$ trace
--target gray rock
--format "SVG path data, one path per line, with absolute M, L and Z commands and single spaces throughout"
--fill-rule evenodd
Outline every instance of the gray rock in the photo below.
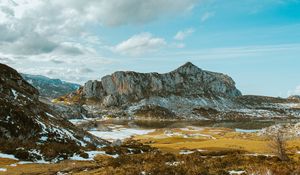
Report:
M 102 84 L 101 82 L 96 80 L 95 81 L 91 81 L 91 80 L 87 82 L 83 87 L 83 93 L 86 98 L 101 98 L 103 97 L 105 92 L 103 90 Z
M 229 76 L 219 73 L 205 71 L 201 69 L 189 62 L 175 70 L 165 74 L 151 73 L 140 73 L 129 71 L 125 72 L 121 71 L 116 72 L 111 75 L 104 76 L 100 81 L 88 81 L 84 86 L 82 95 L 86 98 L 97 98 L 102 105 L 107 107 L 110 106 L 119 106 L 137 101 L 154 96 L 166 97 L 171 95 L 175 95 L 183 97 L 225 97 L 229 98 L 233 97 L 240 96 L 241 92 L 235 87 L 235 83 Z
M 118 105 L 118 101 L 116 97 L 113 95 L 109 95 L 105 97 L 104 98 L 102 104 L 107 107 L 114 106 Z
M 122 145 L 122 141 L 120 139 L 116 139 L 118 140 L 113 141 L 111 145 L 114 146 L 121 146 Z
M 100 116 L 107 116 L 115 118 L 117 117 L 129 119 L 133 118 L 190 119 L 205 120 L 209 119 L 214 120 L 235 120 L 257 118 L 263 119 L 268 118 L 290 117 L 300 118 L 300 100 L 299 96 L 292 96 L 287 99 L 262 96 L 242 96 L 240 91 L 235 87 L 235 83 L 232 78 L 221 73 L 217 73 L 203 70 L 189 62 L 174 70 L 166 74 L 152 73 L 140 73 L 129 71 L 119 71 L 103 77 L 100 81 L 90 81 L 85 84 L 83 92 L 75 93 L 81 99 L 87 99 L 91 98 L 94 100 L 83 101 L 82 104 L 89 106 L 88 113 L 95 117 Z

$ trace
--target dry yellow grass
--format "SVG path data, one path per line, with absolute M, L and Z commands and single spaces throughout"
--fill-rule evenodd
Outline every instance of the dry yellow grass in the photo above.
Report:
M 19 161 L 5 158 L 0 158 L 0 167 L 8 165 L 13 164 Z
M 190 128 L 188 129 L 159 129 L 151 133 L 144 135 L 135 136 L 134 139 L 139 140 L 143 143 L 148 144 L 161 150 L 166 152 L 177 153 L 181 150 L 191 150 L 196 149 L 216 151 L 217 150 L 225 150 L 229 149 L 246 151 L 250 153 L 271 154 L 267 139 L 256 134 L 252 133 L 237 133 L 230 129 L 224 128 Z M 6 168 L 7 172 L 0 172 L 0 175 L 5 174 L 13 175 L 24 174 L 54 174 L 57 172 L 67 172 L 72 171 L 72 174 L 99 174 L 103 173 L 103 169 L 99 168 L 97 162 L 104 162 L 102 161 L 65 161 L 55 164 L 29 164 L 23 165 L 11 166 L 9 165 L 14 164 L 18 161 L 7 159 L 0 159 L 0 168 Z M 300 139 L 295 139 L 287 142 L 288 150 L 289 152 L 294 153 L 300 150 Z M 300 161 L 300 154 L 294 154 L 293 158 Z M 95 158 L 98 159 L 107 159 L 105 157 L 101 156 Z M 90 170 L 88 172 L 84 171 L 86 169 Z M 111 168 L 110 166 L 105 168 Z
M 181 136 L 176 135 L 172 136 L 168 136 L 163 132 L 166 132 L 162 129 L 146 135 L 136 136 L 135 139 L 139 140 L 144 143 L 148 144 L 152 146 L 168 152 L 178 152 L 184 149 L 194 149 L 211 150 L 234 149 L 243 150 L 252 153 L 266 154 L 270 154 L 269 143 L 267 139 L 258 135 L 254 133 L 237 133 L 230 129 L 224 128 L 204 128 L 202 129 L 188 130 L 172 129 L 168 131 L 178 134 L 184 134 Z M 288 147 L 289 151 L 294 152 L 300 149 L 300 139 L 288 141 Z M 208 135 L 212 137 L 193 137 L 198 134 Z M 184 135 L 190 136 L 184 139 Z
M 268 151 L 267 142 L 263 141 L 256 141 L 237 139 L 219 139 L 215 140 L 198 141 L 190 142 L 180 142 L 165 144 L 152 144 L 151 146 L 159 148 L 161 148 L 166 151 L 168 147 L 169 148 L 173 151 L 174 149 L 180 151 L 178 150 L 187 149 L 193 149 L 212 150 L 233 149 L 244 150 L 249 152 L 262 153 L 269 153 Z
M 8 160 L 0 159 L 1 164 L 0 168 L 5 168 L 8 170 L 5 172 L 0 172 L 0 175 L 10 175 L 31 174 L 41 174 L 45 175 L 49 174 L 55 174 L 60 171 L 61 172 L 65 171 L 67 172 L 72 171 L 76 172 L 77 171 L 82 171 L 86 169 L 91 169 L 97 166 L 97 164 L 93 161 L 73 161 L 67 160 L 69 161 L 63 161 L 59 163 L 53 164 L 18 164 L 15 166 L 10 166 L 10 165 L 15 163 L 18 161 L 7 159 Z

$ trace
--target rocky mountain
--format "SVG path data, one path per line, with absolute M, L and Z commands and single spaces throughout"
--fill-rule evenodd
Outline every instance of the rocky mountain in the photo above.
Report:
M 64 103 L 81 105 L 84 108 L 93 116 L 97 116 L 147 118 L 151 117 L 160 118 L 167 118 L 176 119 L 180 118 L 185 119 L 209 119 L 218 120 L 229 119 L 231 120 L 253 118 L 300 117 L 299 101 L 295 99 L 287 99 L 257 96 L 242 96 L 241 92 L 235 87 L 235 83 L 232 78 L 221 73 L 217 73 L 203 70 L 189 62 L 168 73 L 163 74 L 155 73 L 140 73 L 129 71 L 119 71 L 109 75 L 105 76 L 99 80 L 89 81 L 80 89 L 66 96 L 57 99 Z
M 97 138 L 80 129 L 79 129 L 62 117 L 56 112 L 50 109 L 49 106 L 39 101 L 39 91 L 22 78 L 22 76 L 15 70 L 3 64 L 0 64 L 0 152 L 9 154 L 13 154 L 18 158 L 22 160 L 58 160 L 66 158 L 73 155 L 75 153 L 79 153 L 83 150 L 94 147 L 105 145 L 108 142 Z
M 118 106 L 134 102 L 154 96 L 162 97 L 166 97 L 173 95 L 190 98 L 201 97 L 235 97 L 241 95 L 240 91 L 235 87 L 235 83 L 229 76 L 219 73 L 205 71 L 201 69 L 189 62 L 173 71 L 165 74 L 151 73 L 124 72 L 122 71 L 116 72 L 111 75 L 104 76 L 100 81 L 88 81 L 84 86 L 82 95 L 86 98 L 95 98 L 103 105 L 107 107 L 112 106 Z
M 81 86 L 78 84 L 66 82 L 59 79 L 52 79 L 44 76 L 38 75 L 21 74 L 22 77 L 39 91 L 41 96 L 45 97 L 56 98 L 63 95 L 67 94 L 76 90 Z

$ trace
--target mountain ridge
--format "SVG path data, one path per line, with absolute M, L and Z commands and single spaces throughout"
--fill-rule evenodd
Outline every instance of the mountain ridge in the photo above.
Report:
M 34 75 L 21 73 L 21 76 L 28 82 L 37 89 L 39 90 L 40 96 L 51 98 L 56 98 L 60 96 L 65 95 L 73 91 L 77 90 L 80 86 L 79 84 L 67 82 L 59 79 L 54 79 L 41 75 Z

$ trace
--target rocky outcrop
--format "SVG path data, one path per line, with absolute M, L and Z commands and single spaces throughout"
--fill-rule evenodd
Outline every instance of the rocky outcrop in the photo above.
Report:
M 270 126 L 271 127 L 264 128 L 261 130 L 259 132 L 260 135 L 268 136 L 268 137 L 272 136 L 276 136 L 278 134 L 282 134 L 282 135 L 285 139 L 298 138 L 300 137 L 300 123 L 284 123 L 282 124 L 278 124 Z
M 300 95 L 292 95 L 294 96 L 289 96 L 288 99 L 291 100 L 295 101 L 300 102 Z
M 41 103 L 38 99 L 39 93 L 36 89 L 23 79 L 19 73 L 13 69 L 3 64 L 0 64 L 0 151 L 9 154 L 14 154 L 19 158 L 25 160 L 34 160 L 38 159 L 51 160 L 58 160 L 66 158 L 73 155 L 75 153 L 80 153 L 80 150 L 88 148 L 107 144 L 106 141 L 96 138 L 88 133 L 76 127 L 71 123 L 64 119 L 56 112 L 50 109 L 48 105 Z
M 219 73 L 211 72 L 203 70 L 188 62 L 175 70 L 165 74 L 153 73 L 140 73 L 128 71 L 120 71 L 104 77 L 99 81 L 89 81 L 79 90 L 60 99 L 68 104 L 74 102 L 81 105 L 94 117 L 101 117 L 110 116 L 126 118 L 159 118 L 166 119 L 217 120 L 234 120 L 276 118 L 300 118 L 300 103 L 299 99 L 295 97 L 286 99 L 282 98 L 259 96 L 242 96 L 241 92 L 235 87 L 235 83 L 229 76 Z
M 130 103 L 139 101 L 143 99 L 155 96 L 162 97 L 167 97 L 171 95 L 190 98 L 201 97 L 210 97 L 208 98 L 221 97 L 228 98 L 240 96 L 241 92 L 235 87 L 235 83 L 229 76 L 219 73 L 206 71 L 201 69 L 189 62 L 171 72 L 163 74 L 155 73 L 140 73 L 129 71 L 126 72 L 122 71 L 116 72 L 111 75 L 104 76 L 100 81 L 88 81 L 84 86 L 82 95 L 86 98 L 92 98 L 96 99 L 104 106 L 119 106 Z

